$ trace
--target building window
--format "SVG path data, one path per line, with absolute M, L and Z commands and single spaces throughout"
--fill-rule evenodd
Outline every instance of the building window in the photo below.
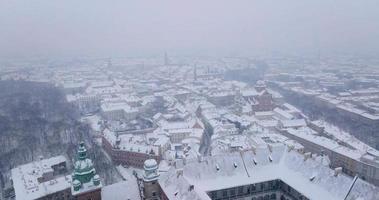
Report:
M 243 194 L 243 186 L 239 186 L 241 187 L 238 187 L 238 194 Z
M 228 196 L 227 195 L 227 190 L 223 190 L 222 195 L 224 197 Z
M 231 196 L 235 196 L 235 189 L 234 188 L 230 190 L 230 194 Z
M 264 185 L 263 184 L 265 183 L 262 183 L 258 185 L 258 191 L 262 191 L 264 189 Z
M 213 199 L 217 198 L 217 192 L 213 191 L 211 193 L 211 198 Z
M 270 181 L 268 184 L 268 189 L 271 189 L 269 190 L 273 189 L 273 181 Z

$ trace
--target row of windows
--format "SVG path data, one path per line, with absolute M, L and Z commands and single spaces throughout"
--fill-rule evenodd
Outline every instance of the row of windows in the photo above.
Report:
M 250 200 L 276 200 L 277 196 L 276 193 L 271 193 L 273 194 L 267 194 L 263 196 L 256 197 L 252 197 L 252 199 Z
M 210 192 L 210 195 L 212 199 L 216 199 L 219 197 L 225 198 L 230 197 L 240 196 L 249 195 L 256 193 L 262 192 L 275 190 L 279 189 L 280 181 L 278 180 L 275 180 L 266 182 L 261 183 L 253 184 L 247 186 L 243 186 L 231 188 L 219 191 L 214 191 Z
M 53 200 L 69 200 L 71 197 L 71 192 L 66 190 L 59 192 L 46 196 L 40 199 Z
M 263 193 L 266 193 L 274 191 L 280 191 L 294 199 L 304 200 L 308 199 L 307 198 L 297 191 L 282 181 L 280 180 L 275 180 L 271 181 L 243 186 L 230 188 L 222 190 L 209 192 L 208 194 L 213 200 L 224 199 L 228 199 L 236 197 L 241 197 L 255 195 Z M 270 198 L 276 199 L 276 194 L 274 193 L 268 196 L 260 196 L 264 199 L 272 199 Z M 257 199 L 261 199 L 258 197 L 253 197 Z

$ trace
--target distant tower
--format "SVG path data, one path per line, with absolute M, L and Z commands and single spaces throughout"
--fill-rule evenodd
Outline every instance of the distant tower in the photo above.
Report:
M 167 52 L 165 52 L 164 57 L 164 65 L 167 65 L 165 66 L 170 65 L 170 61 L 168 57 Z
M 112 62 L 111 58 L 109 58 L 107 64 L 107 68 L 111 68 L 112 66 Z
M 149 159 L 144 162 L 144 167 L 143 184 L 144 190 L 143 188 L 144 199 L 147 200 L 153 200 L 160 199 L 161 193 L 160 188 L 158 184 L 158 181 L 159 175 L 157 171 L 158 169 L 158 165 L 155 159 Z
M 73 197 L 77 200 L 89 200 L 87 199 L 96 200 L 101 200 L 101 190 L 102 184 L 101 184 L 99 175 L 97 175 L 91 159 L 87 158 L 87 151 L 83 142 L 81 142 L 79 148 L 77 152 L 77 159 L 74 165 L 74 172 L 72 176 L 72 180 L 73 180 L 71 188 L 71 192 Z
M 195 64 L 194 69 L 194 79 L 196 82 L 197 78 L 197 66 Z
M 255 89 L 259 92 L 260 92 L 266 89 L 266 86 L 264 81 L 262 80 L 258 80 L 255 86 Z

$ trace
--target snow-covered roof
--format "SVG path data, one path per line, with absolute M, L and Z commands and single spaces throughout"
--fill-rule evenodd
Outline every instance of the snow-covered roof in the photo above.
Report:
M 133 175 L 133 171 L 137 171 L 137 173 L 141 173 L 141 175 L 143 171 L 131 167 L 129 168 L 125 168 L 122 166 L 116 166 L 117 171 L 118 170 L 121 175 L 123 179 L 123 181 L 115 183 L 110 185 L 104 186 L 102 188 L 101 196 L 103 200 L 139 200 L 141 199 L 140 195 L 139 186 L 137 183 L 137 178 Z
M 360 149 L 354 149 L 343 146 L 339 144 L 335 141 L 331 139 L 317 135 L 316 135 L 314 131 L 309 128 L 305 127 L 301 127 L 303 128 L 297 129 L 290 128 L 286 129 L 287 133 L 301 138 L 321 146 L 337 153 L 345 156 L 355 160 L 361 160 L 362 157 L 369 152 L 358 150 Z M 376 159 L 372 159 L 372 161 L 376 162 L 375 165 L 378 165 L 377 161 L 374 160 Z
M 283 106 L 288 109 L 289 112 L 291 113 L 298 112 L 296 113 L 301 113 L 301 111 L 299 109 L 292 105 L 288 103 L 284 103 Z
M 173 172 L 162 175 L 160 182 L 162 188 L 169 199 L 211 199 L 207 196 L 207 192 L 256 183 L 264 182 L 278 179 L 283 181 L 305 196 L 311 199 L 343 199 L 347 195 L 353 180 L 352 178 L 342 174 L 335 176 L 334 171 L 324 164 L 321 159 L 315 158 L 304 159 L 304 155 L 294 151 L 290 151 L 282 146 L 275 146 L 271 152 L 268 148 L 262 149 L 257 149 L 255 152 L 251 151 L 231 153 L 204 158 L 200 163 L 198 160 L 187 161 L 185 165 L 182 169 L 177 169 L 175 175 Z M 369 200 L 374 200 L 379 194 L 379 190 L 374 186 L 361 180 L 364 184 L 359 184 L 354 188 L 358 191 L 354 193 L 357 198 L 361 198 Z M 194 190 L 188 190 L 189 186 L 193 186 Z M 170 171 L 175 171 L 173 167 Z M 311 182 L 310 177 L 314 177 Z
M 243 97 L 244 96 L 256 96 L 260 94 L 253 88 L 249 88 L 251 89 L 246 89 L 241 91 Z
M 134 182 L 130 181 L 122 181 L 117 183 L 105 186 L 102 189 L 101 195 L 102 199 L 107 200 L 137 200 L 141 199 L 138 188 L 137 187 L 137 183 L 135 180 Z
M 101 107 L 102 111 L 107 112 L 118 110 L 121 110 L 127 113 L 136 112 L 139 110 L 130 106 L 125 102 L 103 102 L 101 105 Z
M 288 112 L 280 108 L 276 108 L 273 110 L 275 114 L 282 118 L 287 119 L 285 120 L 290 120 L 294 119 L 294 116 Z
M 158 142 L 157 144 L 153 143 L 150 143 L 145 137 L 141 135 L 125 134 L 119 134 L 118 138 L 120 142 L 118 147 L 120 150 L 133 152 L 149 154 L 152 150 L 156 156 L 159 152 L 159 145 L 164 145 L 163 141 Z M 116 133 L 107 129 L 106 128 L 103 132 L 103 137 L 115 148 L 117 147 L 116 143 L 117 139 L 117 137 Z M 157 139 L 157 141 L 159 137 L 165 138 L 163 137 L 167 137 L 163 135 L 159 135 Z
M 305 120 L 303 119 L 294 119 L 292 120 L 282 120 L 280 121 L 282 126 L 285 127 L 305 127 L 307 125 Z
M 13 186 L 15 190 L 16 200 L 28 200 L 37 199 L 53 193 L 67 189 L 71 188 L 71 176 L 66 176 L 62 175 L 60 176 L 54 177 L 50 180 L 46 181 L 39 181 L 45 173 L 53 172 L 52 166 L 65 162 L 66 162 L 66 158 L 63 156 L 58 156 L 33 162 L 23 165 L 21 165 L 11 170 L 11 174 L 13 182 Z

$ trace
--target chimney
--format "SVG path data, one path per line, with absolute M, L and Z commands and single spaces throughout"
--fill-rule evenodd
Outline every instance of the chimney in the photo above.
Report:
M 183 175 L 183 170 L 181 169 L 176 171 L 177 178 L 178 178 Z
M 219 165 L 217 163 L 216 165 L 216 170 L 219 171 L 220 169 Z
M 272 153 L 273 152 L 272 145 L 269 144 L 267 145 L 270 152 Z
M 334 176 L 337 177 L 342 171 L 342 167 L 338 167 L 334 169 Z
M 116 140 L 116 146 L 115 144 L 116 149 L 119 149 L 120 147 L 121 139 L 122 138 L 118 137 L 118 134 Z
M 288 145 L 288 149 L 287 147 L 288 152 L 292 151 L 294 148 L 294 146 L 292 145 Z
M 194 185 L 190 185 L 189 188 L 189 192 L 193 190 L 194 190 Z
M 309 158 L 313 157 L 312 156 L 311 152 L 306 152 L 308 153 L 304 153 L 304 161 L 305 161 Z
M 199 163 L 203 161 L 203 157 L 199 154 L 197 155 L 197 159 Z
M 255 158 L 253 158 L 254 165 L 257 165 L 257 162 Z

